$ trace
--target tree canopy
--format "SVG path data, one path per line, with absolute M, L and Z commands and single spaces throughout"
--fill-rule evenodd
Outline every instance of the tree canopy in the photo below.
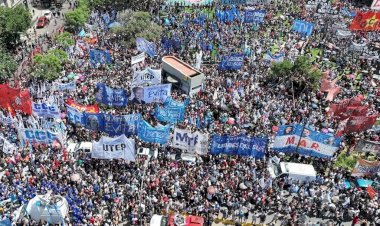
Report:
M 5 83 L 8 79 L 12 77 L 17 69 L 17 63 L 13 57 L 2 47 L 0 47 L 0 83 Z
M 285 60 L 279 63 L 274 63 L 271 65 L 269 79 L 270 82 L 280 83 L 284 84 L 286 88 L 290 89 L 294 88 L 294 94 L 297 95 L 308 90 L 317 88 L 320 80 L 322 76 L 321 70 L 315 68 L 308 59 L 308 58 L 304 56 L 299 56 L 293 64 L 291 61 Z
M 131 47 L 135 45 L 136 38 L 140 37 L 144 38 L 149 41 L 158 41 L 161 36 L 162 32 L 162 27 L 151 20 L 151 16 L 148 12 L 136 11 L 138 12 L 130 11 L 119 13 L 117 17 L 117 21 L 121 23 L 123 26 L 115 27 L 111 28 L 111 32 L 113 32 L 122 36 L 124 40 L 124 44 L 128 47 Z
M 75 40 L 72 38 L 72 34 L 68 32 L 67 33 L 66 31 L 56 36 L 55 39 L 58 44 L 63 47 L 66 48 L 70 46 L 75 44 Z
M 31 25 L 31 15 L 28 9 L 26 9 L 23 5 L 19 5 L 13 8 L 4 7 L 0 7 L 0 41 L 4 44 L 9 48 L 13 47 L 15 43 L 19 42 L 20 34 L 26 31 Z
M 50 50 L 47 54 L 41 55 L 43 54 L 38 54 L 33 58 L 34 68 L 34 76 L 38 79 L 43 80 L 52 81 L 58 78 L 63 68 L 62 65 L 68 58 L 67 53 L 64 51 L 59 49 L 55 49 L 54 50 Z
M 78 30 L 79 28 L 84 26 L 84 25 L 88 20 L 90 16 L 90 12 L 89 3 L 87 0 L 83 0 L 79 1 L 79 6 L 75 9 L 65 14 L 65 28 L 74 32 Z

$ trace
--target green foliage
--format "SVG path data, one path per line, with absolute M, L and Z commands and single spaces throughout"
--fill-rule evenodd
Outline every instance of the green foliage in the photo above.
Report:
M 116 34 L 122 35 L 124 41 L 123 43 L 128 47 L 133 47 L 135 44 L 136 38 L 140 37 L 144 38 L 149 41 L 154 41 L 154 42 L 158 41 L 161 36 L 162 32 L 162 27 L 159 25 L 151 21 L 151 17 L 148 12 L 136 11 L 138 12 L 130 11 L 119 13 L 117 20 L 124 26 L 119 27 L 115 27 L 111 29 L 111 33 L 112 32 Z
M 15 60 L 4 48 L 0 47 L 0 83 L 5 83 L 8 79 L 12 77 L 17 69 L 17 63 Z
M 72 38 L 72 34 L 68 32 L 64 32 L 60 34 L 55 37 L 56 42 L 60 45 L 65 48 L 75 44 L 75 40 Z
M 90 11 L 89 4 L 87 0 L 81 0 L 80 2 L 79 0 L 79 5 L 76 9 L 65 14 L 65 24 L 66 28 L 72 31 L 77 31 L 79 28 L 84 26 L 84 25 L 88 20 L 90 16 Z
M 354 167 L 359 157 L 357 156 L 359 155 L 353 155 L 355 154 L 348 155 L 346 151 L 344 151 L 337 157 L 337 161 L 335 163 L 335 167 L 339 168 L 343 168 L 348 170 L 352 170 Z
M 267 79 L 271 82 L 282 83 L 289 89 L 291 90 L 293 85 L 295 95 L 299 94 L 310 89 L 316 89 L 322 76 L 322 74 L 320 70 L 313 67 L 310 61 L 305 56 L 301 56 L 296 59 L 297 60 L 293 63 L 287 60 L 279 63 L 273 63 L 271 66 L 270 74 Z
M 57 49 L 53 49 L 55 50 L 50 50 L 47 54 L 43 55 L 39 54 L 37 55 L 33 58 L 34 64 L 34 74 L 38 79 L 43 80 L 52 81 L 58 78 L 63 68 L 62 65 L 68 58 L 68 57 L 65 51 Z
M 0 7 L 0 41 L 4 44 L 6 44 L 8 48 L 11 48 L 14 44 L 18 42 L 20 37 L 20 33 L 25 32 L 31 25 L 31 15 L 28 9 L 26 9 L 23 5 L 19 5 L 13 8 L 4 7 Z

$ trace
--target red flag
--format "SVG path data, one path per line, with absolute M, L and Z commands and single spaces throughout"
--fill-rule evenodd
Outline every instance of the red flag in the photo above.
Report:
M 367 189 L 368 194 L 371 200 L 372 199 L 375 197 L 376 193 L 374 189 L 370 186 L 368 186 Z
M 343 120 L 349 118 L 351 116 L 365 116 L 367 115 L 367 111 L 369 107 L 370 106 L 348 106 L 345 111 L 338 115 L 336 115 L 339 120 Z
M 68 99 L 66 102 L 68 105 L 74 108 L 75 108 L 80 111 L 85 111 L 91 113 L 99 113 L 99 109 L 98 105 L 94 104 L 95 105 L 82 105 L 78 103 L 77 103 L 73 100 L 72 99 Z
M 28 90 L 24 90 L 20 92 L 19 93 L 19 94 L 15 96 L 10 96 L 10 103 L 13 109 L 15 110 L 19 110 L 25 113 L 26 114 L 31 115 L 32 113 L 32 103 L 29 91 Z
M 380 12 L 377 12 L 369 11 L 367 12 L 357 12 L 355 17 L 352 21 L 351 26 L 350 24 L 349 29 L 353 30 L 366 31 L 379 31 L 380 29 Z
M 377 114 L 376 116 L 352 116 L 348 118 L 347 124 L 344 130 L 345 133 L 355 132 L 359 132 L 364 131 L 371 128 L 375 123 L 377 118 Z
M 330 81 L 326 79 L 322 79 L 322 81 L 320 89 L 321 92 L 330 92 L 328 91 L 336 87 L 335 85 L 336 81 L 337 80 L 334 80 Z
M 349 99 L 345 99 L 336 104 L 331 104 L 329 108 L 328 114 L 331 114 L 338 115 L 345 111 L 346 111 L 348 106 L 361 106 L 361 103 L 364 98 L 364 96 L 362 95 L 356 95 L 358 96 Z

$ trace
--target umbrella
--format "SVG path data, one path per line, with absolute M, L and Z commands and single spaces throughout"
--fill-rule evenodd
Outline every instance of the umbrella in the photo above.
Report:
M 230 117 L 227 121 L 228 124 L 231 125 L 235 124 L 235 119 Z
M 77 182 L 81 180 L 81 176 L 77 173 L 73 174 L 72 174 L 70 178 L 72 181 Z
M 279 128 L 277 127 L 279 126 L 272 126 L 272 131 L 277 132 Z
M 79 33 L 78 35 L 79 37 L 83 37 L 87 34 L 86 33 L 83 28 Z
M 87 86 L 83 86 L 82 89 L 83 92 L 85 92 L 89 89 L 88 88 Z
M 357 183 L 359 186 L 360 187 L 366 187 L 371 186 L 373 182 L 372 180 L 359 179 L 358 178 Z
M 109 23 L 108 28 L 118 27 L 121 27 L 122 25 L 122 24 L 118 22 L 114 22 L 110 24 Z
M 216 192 L 216 188 L 214 186 L 210 186 L 207 188 L 207 192 L 212 195 L 213 194 L 217 193 Z
M 69 79 L 74 79 L 76 75 L 74 74 L 76 73 L 71 73 L 66 77 Z

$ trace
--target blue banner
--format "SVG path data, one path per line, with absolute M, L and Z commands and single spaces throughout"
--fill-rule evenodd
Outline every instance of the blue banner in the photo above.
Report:
M 315 131 L 307 127 L 297 124 L 293 125 L 288 125 L 280 126 L 275 139 L 273 147 L 273 150 L 286 153 L 298 153 L 304 155 L 319 157 L 332 157 L 334 153 L 338 150 L 342 138 L 337 137 L 327 134 Z
M 219 65 L 219 69 L 222 70 L 239 70 L 242 68 L 244 59 L 244 54 L 242 53 L 235 53 L 225 56 L 223 56 L 222 60 Z
M 103 124 L 104 126 L 103 119 L 103 113 L 91 113 L 83 112 L 83 124 L 85 128 L 90 130 L 93 131 L 103 131 Z
M 263 23 L 266 14 L 266 10 L 247 10 L 245 11 L 244 22 L 247 23 Z
M 77 109 L 72 107 L 68 105 L 66 105 L 67 111 L 67 115 L 68 121 L 73 123 L 76 124 L 78 123 L 82 125 L 84 124 L 83 121 L 84 123 L 83 113 L 78 110 Z
M 138 126 L 137 133 L 138 137 L 145 142 L 157 143 L 161 144 L 165 144 L 167 143 L 170 136 L 170 125 L 164 126 L 153 127 L 148 123 L 145 120 L 141 120 Z
M 249 137 L 245 135 L 234 136 L 224 135 L 214 135 L 212 141 L 211 146 L 211 150 L 210 150 L 212 154 L 222 154 L 235 155 L 248 156 L 256 158 L 260 158 L 264 157 L 265 153 L 268 143 L 268 138 L 261 138 Z
M 235 20 L 242 20 L 242 15 L 241 17 L 240 12 L 234 5 L 230 7 L 232 8 L 230 9 L 226 9 L 222 10 L 220 9 L 216 9 L 215 14 L 215 16 L 217 20 L 225 23 L 228 22 L 232 22 Z
M 103 50 L 91 49 L 90 52 L 90 58 L 91 62 L 93 65 L 100 64 L 108 64 L 112 62 L 112 58 L 110 52 L 108 51 Z
M 60 111 L 57 105 L 51 105 L 44 103 L 32 103 L 32 107 L 33 111 L 34 114 L 40 117 L 44 117 L 59 118 L 60 116 Z
M 156 105 L 155 114 L 156 119 L 163 122 L 173 123 L 182 122 L 184 119 L 185 113 L 185 109 L 186 107 L 184 103 L 181 103 L 174 100 L 170 97 L 168 97 L 164 103 L 164 107 L 162 109 L 160 106 Z
M 72 90 L 76 90 L 76 83 L 77 82 L 73 81 L 69 83 L 53 83 L 53 85 L 54 89 L 59 91 Z
M 30 145 L 34 143 L 41 143 L 50 144 L 54 142 L 54 141 L 58 141 L 62 142 L 61 137 L 61 135 L 48 130 L 34 129 L 27 129 L 23 128 L 18 130 L 19 139 L 21 140 L 23 145 L 29 144 Z
M 222 5 L 243 5 L 247 4 L 247 0 L 223 0 L 221 1 Z
M 102 83 L 97 83 L 97 88 L 98 90 L 96 94 L 96 98 L 97 102 L 101 103 L 108 106 L 115 106 L 119 107 L 126 106 L 128 101 L 128 99 L 126 93 L 123 89 L 113 89 L 109 87 Z
M 294 20 L 292 28 L 292 30 L 297 32 L 301 34 L 302 35 L 307 37 L 311 35 L 313 31 L 314 25 L 313 23 L 308 22 L 301 20 Z
M 141 52 L 145 52 L 147 54 L 151 57 L 154 57 L 156 54 L 156 45 L 152 42 L 150 42 L 146 40 L 143 38 L 136 38 L 136 42 L 137 50 Z
M 285 57 L 285 53 L 283 52 L 277 53 L 279 54 L 272 55 L 270 51 L 268 50 L 264 56 L 264 58 L 263 59 L 267 61 L 274 62 L 279 63 L 277 62 L 281 62 L 283 61 Z

